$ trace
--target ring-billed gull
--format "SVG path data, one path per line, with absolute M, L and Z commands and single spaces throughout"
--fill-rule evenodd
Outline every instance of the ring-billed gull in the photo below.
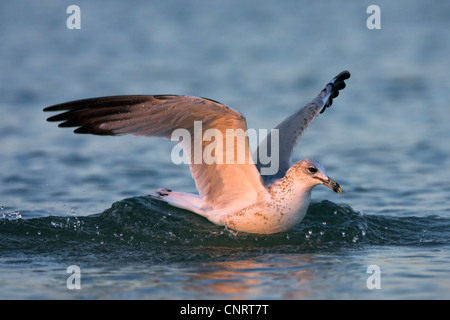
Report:
M 343 71 L 329 82 L 312 101 L 287 118 L 274 129 L 258 147 L 255 163 L 250 153 L 248 137 L 232 139 L 234 144 L 219 143 L 217 134 L 214 139 L 201 139 L 208 130 L 213 129 L 223 138 L 240 129 L 247 131 L 246 120 L 242 114 L 216 101 L 204 98 L 173 95 L 139 95 L 103 97 L 87 99 L 64 103 L 45 108 L 44 111 L 65 111 L 49 118 L 48 121 L 62 121 L 58 127 L 77 127 L 74 133 L 88 133 L 98 135 L 115 135 L 132 134 L 140 136 L 171 138 L 175 130 L 184 130 L 191 135 L 189 140 L 180 138 L 179 142 L 189 161 L 190 170 L 199 195 L 162 189 L 150 195 L 168 203 L 173 206 L 189 210 L 206 218 L 217 225 L 225 226 L 231 229 L 251 233 L 270 234 L 289 230 L 304 218 L 310 202 L 312 189 L 321 183 L 338 193 L 342 192 L 340 185 L 328 177 L 323 166 L 316 161 L 308 159 L 300 161 L 291 166 L 292 152 L 299 139 L 313 120 L 328 107 L 332 105 L 333 100 L 345 86 L 345 82 L 350 76 L 349 71 Z M 277 135 L 278 163 L 276 172 L 264 175 L 260 174 L 266 165 L 257 156 L 264 147 L 266 153 L 271 151 L 275 137 Z M 200 140 L 196 135 L 195 125 L 201 123 Z M 235 160 L 239 154 L 243 155 L 239 161 L 226 161 L 231 154 Z M 195 151 L 200 149 L 200 159 Z M 212 157 L 215 161 L 206 161 Z M 212 144 L 215 148 L 211 152 Z

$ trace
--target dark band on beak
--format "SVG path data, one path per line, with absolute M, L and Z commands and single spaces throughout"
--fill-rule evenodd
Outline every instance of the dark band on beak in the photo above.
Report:
M 339 194 L 340 194 L 343 192 L 342 189 L 338 183 L 333 180 L 329 178 L 328 179 L 328 180 L 323 179 L 318 177 L 314 177 L 317 179 L 321 181 L 324 185 L 328 187 L 335 192 Z

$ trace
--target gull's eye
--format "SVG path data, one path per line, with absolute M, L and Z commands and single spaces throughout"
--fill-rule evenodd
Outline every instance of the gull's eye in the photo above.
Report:
M 319 170 L 317 168 L 313 167 L 309 167 L 308 170 L 310 173 L 314 174 Z

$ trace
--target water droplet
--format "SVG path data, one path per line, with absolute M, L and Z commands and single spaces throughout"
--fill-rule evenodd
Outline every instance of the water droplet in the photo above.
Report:
M 311 230 L 308 231 L 309 235 L 311 235 L 313 231 Z
M 345 232 L 342 232 L 342 237 L 345 237 Z
M 41 232 L 39 231 L 36 233 L 39 235 L 41 235 Z
M 363 236 L 367 235 L 366 234 L 366 233 L 363 229 L 361 232 L 362 237 Z
M 322 222 L 323 225 L 326 226 L 327 222 L 323 221 L 325 222 Z
M 320 235 L 323 235 L 324 233 L 324 231 L 320 231 Z

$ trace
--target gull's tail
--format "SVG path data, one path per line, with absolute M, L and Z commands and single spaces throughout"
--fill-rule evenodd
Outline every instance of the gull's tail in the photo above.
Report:
M 202 208 L 203 204 L 203 201 L 201 197 L 195 194 L 188 193 L 182 192 L 178 192 L 162 188 L 164 189 L 160 189 L 153 193 L 150 193 L 149 196 L 165 202 L 175 207 L 176 207 L 194 212 L 200 215 L 205 216 L 205 212 Z

